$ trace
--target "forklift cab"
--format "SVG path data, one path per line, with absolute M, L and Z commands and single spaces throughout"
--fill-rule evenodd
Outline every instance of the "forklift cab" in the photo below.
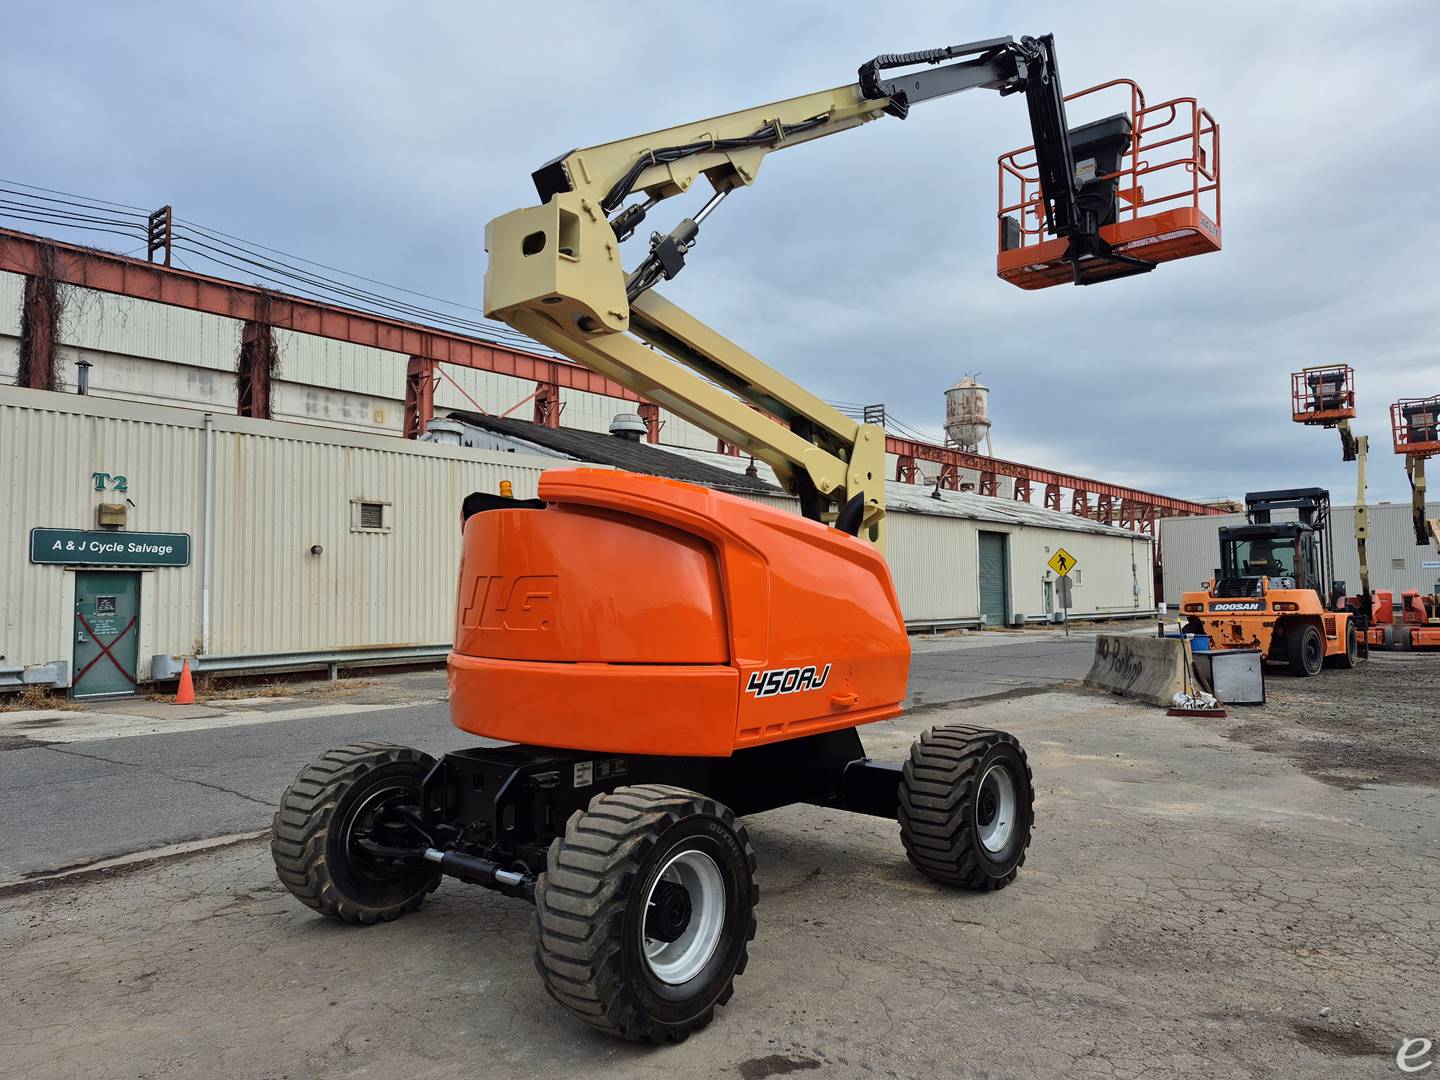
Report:
M 1250 585 L 1250 592 L 1259 592 L 1259 578 L 1269 578 L 1271 589 L 1315 588 L 1323 597 L 1322 584 L 1318 578 L 1319 564 L 1319 547 L 1313 527 L 1299 523 L 1283 523 L 1229 527 L 1220 530 L 1221 569 L 1218 577 L 1223 581 L 1243 581 Z

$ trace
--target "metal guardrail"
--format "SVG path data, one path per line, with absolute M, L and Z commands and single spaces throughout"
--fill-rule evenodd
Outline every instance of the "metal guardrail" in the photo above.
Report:
M 0 690 L 17 689 L 33 685 L 63 688 L 68 685 L 69 665 L 66 661 L 53 661 L 49 663 L 27 666 L 16 666 L 0 667 Z
M 341 667 L 362 667 L 409 663 L 444 662 L 451 649 L 451 644 L 444 644 L 388 648 L 330 650 L 265 654 L 204 655 L 188 657 L 157 653 L 151 661 L 151 680 L 160 681 L 179 678 L 185 659 L 189 660 L 192 673 L 221 673 L 240 674 L 249 672 L 314 670 L 326 668 L 333 678 Z

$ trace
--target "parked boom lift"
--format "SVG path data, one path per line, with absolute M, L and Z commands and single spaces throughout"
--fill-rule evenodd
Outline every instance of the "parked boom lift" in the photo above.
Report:
M 706 1024 L 730 996 L 755 931 L 755 858 L 738 816 L 799 802 L 898 819 L 910 862 L 935 880 L 970 888 L 998 889 L 1016 877 L 1031 836 L 1033 791 L 1027 757 L 1012 735 L 968 727 L 938 726 L 919 737 L 904 765 L 866 758 L 856 726 L 900 714 L 911 650 L 884 555 L 884 430 L 848 418 L 660 296 L 654 286 L 682 271 L 708 218 L 729 195 L 754 183 L 765 156 L 975 87 L 1026 97 L 1041 211 L 1054 245 L 1036 258 L 1078 284 L 1149 270 L 1159 261 L 1218 248 L 1218 235 L 1193 251 L 1163 240 L 1174 221 L 1132 214 L 1144 195 L 1120 190 L 1113 162 L 1152 116 L 1122 115 L 1106 128 L 1112 157 L 1077 156 L 1050 38 L 997 39 L 870 60 L 853 84 L 564 154 L 533 173 L 540 204 L 499 216 L 486 227 L 485 312 L 768 463 L 799 500 L 803 516 L 665 479 L 589 469 L 546 471 L 534 500 L 474 494 L 465 499 L 455 641 L 449 663 L 453 722 L 465 732 L 505 741 L 433 757 L 408 748 L 363 742 L 329 752 L 298 775 L 276 814 L 272 846 L 280 879 L 309 907 L 352 923 L 391 919 L 416 908 L 445 874 L 536 903 L 537 966 L 552 996 L 587 1023 L 628 1039 L 673 1041 Z M 704 179 L 711 191 L 699 211 L 651 237 L 644 257 L 627 273 L 620 246 L 660 204 Z M 1106 236 L 1121 196 L 1127 200 L 1126 251 Z

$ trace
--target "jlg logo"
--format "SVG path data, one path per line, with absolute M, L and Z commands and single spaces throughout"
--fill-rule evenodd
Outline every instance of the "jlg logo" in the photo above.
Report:
M 822 688 L 828 679 L 831 668 L 827 663 L 819 673 L 815 666 L 811 666 L 753 672 L 747 683 L 747 692 L 759 698 L 782 694 L 787 694 Z
M 553 628 L 554 606 L 558 590 L 558 575 L 522 575 L 513 579 L 497 576 L 480 576 L 474 579 L 468 600 L 462 611 L 461 624 L 464 629 L 496 629 L 518 631 L 544 631 Z

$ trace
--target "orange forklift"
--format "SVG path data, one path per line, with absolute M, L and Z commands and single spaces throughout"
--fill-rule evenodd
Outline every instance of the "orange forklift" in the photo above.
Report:
M 1286 663 L 1296 676 L 1317 676 L 1325 665 L 1352 669 L 1364 647 L 1364 612 L 1346 605 L 1344 584 L 1329 580 L 1334 558 L 1330 532 L 1330 497 L 1323 488 L 1302 488 L 1250 493 L 1245 498 L 1248 524 L 1219 529 L 1221 565 L 1203 591 L 1184 593 L 1181 603 L 1188 633 L 1208 635 L 1211 650 L 1257 649 L 1265 660 Z M 1272 511 L 1289 508 L 1298 511 L 1299 521 L 1272 522 Z

